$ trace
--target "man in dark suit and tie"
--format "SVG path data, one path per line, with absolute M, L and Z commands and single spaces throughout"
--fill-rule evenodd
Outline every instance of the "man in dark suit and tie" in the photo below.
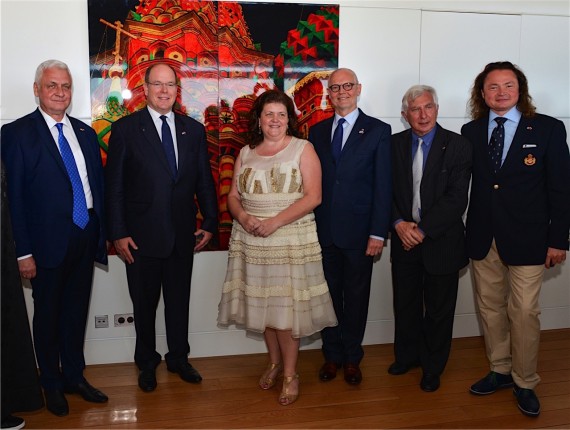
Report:
M 390 125 L 368 116 L 356 106 L 361 92 L 361 86 L 355 73 L 350 69 L 342 68 L 333 72 L 328 81 L 328 97 L 335 110 L 335 116 L 311 127 L 309 137 L 315 148 L 322 166 L 322 203 L 315 211 L 319 239 L 323 252 L 323 266 L 339 325 L 321 331 L 325 362 L 318 373 L 322 382 L 334 379 L 339 368 L 344 367 L 344 380 L 350 384 L 360 384 L 362 377 L 360 363 L 364 354 L 362 345 L 367 319 L 373 259 L 381 254 L 389 229 L 391 201 Z
M 544 270 L 564 262 L 568 248 L 570 221 L 570 158 L 565 127 L 561 121 L 545 115 L 537 114 L 528 90 L 528 82 L 524 74 L 517 66 L 507 61 L 488 64 L 476 78 L 471 93 L 469 105 L 473 121 L 463 126 L 462 132 L 474 145 L 472 184 L 466 231 L 468 254 L 472 261 L 476 295 L 491 373 L 471 386 L 470 393 L 477 395 L 493 394 L 497 389 L 513 386 L 519 409 L 525 415 L 536 417 L 540 412 L 540 404 L 534 390 L 541 379 L 536 371 L 540 337 L 539 298 Z
M 395 361 L 387 371 L 394 375 L 404 374 L 412 367 L 421 365 L 423 374 L 420 384 L 421 389 L 428 392 L 437 390 L 440 385 L 440 378 L 449 357 L 460 269 L 468 264 L 465 248 L 465 228 L 462 217 L 467 206 L 473 147 L 467 139 L 437 125 L 438 101 L 435 89 L 426 85 L 414 85 L 406 92 L 402 100 L 402 115 L 411 128 L 392 136 L 393 201 L 392 216 L 392 244 L 391 248 L 395 325 L 394 343 Z
M 94 130 L 82 122 L 65 114 L 72 100 L 72 77 L 66 64 L 56 60 L 48 60 L 38 66 L 33 87 L 40 106 L 36 111 L 2 127 L 2 158 L 6 167 L 11 216 L 19 270 L 22 277 L 31 281 L 34 301 L 33 332 L 36 355 L 48 410 L 58 416 L 68 415 L 69 409 L 64 392 L 80 394 L 87 401 L 101 403 L 108 401 L 107 396 L 90 385 L 83 376 L 85 365 L 83 350 L 86 325 L 93 277 L 94 261 L 107 264 L 104 222 L 103 171 L 98 141 Z
M 125 261 L 130 295 L 132 299 L 136 333 L 135 361 L 140 371 L 138 382 L 143 391 L 153 391 L 156 387 L 155 369 L 161 361 L 161 355 L 156 351 L 155 318 L 161 291 L 164 299 L 168 352 L 165 357 L 168 370 L 179 374 L 184 381 L 198 383 L 203 379 L 188 361 L 189 348 L 188 337 L 190 287 L 194 252 L 202 249 L 212 237 L 217 225 L 217 197 L 209 163 L 205 130 L 201 124 L 191 118 L 172 112 L 178 89 L 176 71 L 166 63 L 156 62 L 146 69 L 144 87 L 148 106 L 113 123 L 106 168 L 106 205 L 110 239 L 114 242 L 117 252 Z M 196 230 L 196 195 L 203 217 L 202 227 Z

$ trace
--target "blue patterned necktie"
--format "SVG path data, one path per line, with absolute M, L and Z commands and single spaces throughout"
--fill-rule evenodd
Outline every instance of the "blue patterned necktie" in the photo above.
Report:
M 165 115 L 161 115 L 160 118 L 162 121 L 162 142 L 168 163 L 172 172 L 172 176 L 176 178 L 177 171 L 176 156 L 175 158 L 174 144 L 170 128 L 167 121 L 167 117 Z
M 343 118 L 340 118 L 337 123 L 337 126 L 333 135 L 332 144 L 332 153 L 334 158 L 337 163 L 340 157 L 342 149 L 343 133 L 343 124 L 347 121 Z
M 499 170 L 501 166 L 502 156 L 504 145 L 505 131 L 504 124 L 507 120 L 507 118 L 497 117 L 494 119 L 497 123 L 497 125 L 492 132 L 490 141 L 489 142 L 489 153 L 495 173 Z
M 56 126 L 59 132 L 58 139 L 58 143 L 63 161 L 71 181 L 73 194 L 73 222 L 82 229 L 85 228 L 89 220 L 89 216 L 83 187 L 75 159 L 69 144 L 63 133 L 63 123 L 57 123 Z

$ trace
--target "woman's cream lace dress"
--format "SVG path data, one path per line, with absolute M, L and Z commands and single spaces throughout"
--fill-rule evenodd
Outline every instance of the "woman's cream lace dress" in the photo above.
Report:
M 328 326 L 335 326 L 337 322 L 327 284 L 323 272 L 321 250 L 318 240 L 313 212 L 296 221 L 280 228 L 267 238 L 253 236 L 245 231 L 239 223 L 234 220 L 229 246 L 229 257 L 225 282 L 219 307 L 218 323 L 221 327 L 233 324 L 255 332 L 264 332 L 266 327 L 282 330 L 292 330 L 292 337 L 308 336 Z M 241 149 L 241 168 L 238 179 L 238 189 L 243 207 L 249 213 L 261 219 L 271 217 L 283 210 L 303 196 L 303 185 L 299 166 L 301 154 L 305 145 L 311 143 L 293 137 L 287 147 L 272 156 L 260 156 L 247 146 Z

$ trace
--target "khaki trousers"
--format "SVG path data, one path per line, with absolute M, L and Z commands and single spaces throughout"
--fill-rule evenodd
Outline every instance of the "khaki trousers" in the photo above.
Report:
M 481 261 L 472 260 L 472 265 L 475 281 L 476 297 L 481 319 L 487 354 L 491 370 L 503 374 L 511 374 L 515 383 L 521 388 L 534 389 L 541 379 L 536 372 L 537 366 L 540 335 L 540 316 L 539 298 L 545 265 L 521 266 L 510 266 L 501 261 L 494 240 L 487 256 Z

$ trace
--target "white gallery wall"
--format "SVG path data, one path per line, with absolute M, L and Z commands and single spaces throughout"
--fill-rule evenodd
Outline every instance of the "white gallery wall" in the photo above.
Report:
M 364 111 L 391 124 L 395 133 L 405 128 L 400 116 L 401 97 L 408 87 L 417 83 L 430 84 L 438 90 L 440 103 L 439 120 L 441 125 L 457 132 L 467 120 L 466 104 L 473 79 L 487 63 L 507 59 L 519 65 L 529 78 L 530 90 L 539 111 L 560 118 L 570 129 L 570 7 L 567 1 L 401 1 L 341 1 L 339 63 L 356 71 L 363 86 L 360 105 Z M 70 114 L 90 123 L 90 110 L 87 0 L 0 0 L 0 123 L 4 124 L 32 111 L 36 106 L 32 90 L 35 69 L 41 61 L 51 58 L 63 60 L 70 66 L 74 79 L 74 98 Z M 191 357 L 255 353 L 266 351 L 263 341 L 249 337 L 241 330 L 218 329 L 216 324 L 217 308 L 226 267 L 227 251 L 196 254 L 190 308 L 190 335 Z M 88 364 L 133 361 L 135 335 L 133 326 L 113 327 L 113 315 L 132 312 L 123 262 L 111 256 L 109 266 L 96 268 L 85 346 Z M 393 342 L 393 320 L 389 248 L 374 266 L 370 306 L 365 344 Z M 570 261 L 546 272 L 541 298 L 543 329 L 570 327 Z M 454 333 L 455 337 L 480 335 L 474 303 L 471 275 L 467 268 L 461 272 Z M 166 352 L 162 303 L 157 316 L 158 345 L 161 352 Z M 95 328 L 95 315 L 109 315 L 110 328 Z M 319 338 L 303 340 L 303 348 L 320 348 Z M 25 290 L 30 317 L 33 309 L 30 288 Z

